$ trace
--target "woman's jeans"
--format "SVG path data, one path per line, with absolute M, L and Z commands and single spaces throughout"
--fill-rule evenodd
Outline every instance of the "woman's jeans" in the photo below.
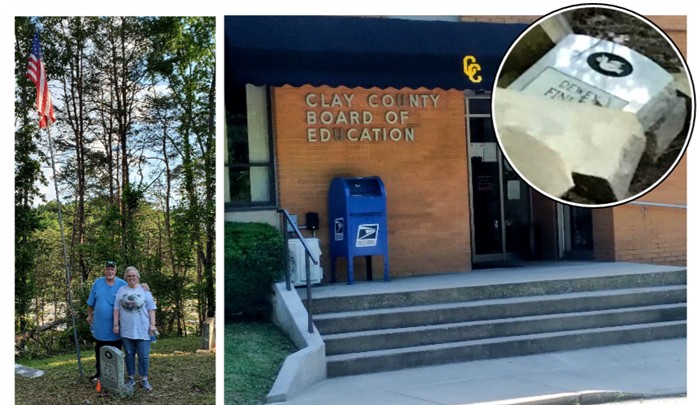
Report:
M 125 352 L 125 361 L 127 372 L 129 377 L 133 377 L 135 373 L 135 356 L 138 355 L 138 367 L 139 375 L 143 378 L 148 378 L 149 360 L 151 340 L 137 340 L 125 338 L 122 338 L 123 345 Z

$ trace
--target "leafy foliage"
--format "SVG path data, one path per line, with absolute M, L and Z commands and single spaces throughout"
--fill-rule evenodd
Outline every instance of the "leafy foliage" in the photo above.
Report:
M 276 229 L 268 224 L 256 223 L 235 223 L 225 222 L 225 251 L 224 255 L 225 265 L 225 303 L 226 317 L 230 319 L 235 317 L 269 319 L 271 311 L 270 295 L 272 291 L 272 284 L 283 274 L 284 262 L 283 238 Z

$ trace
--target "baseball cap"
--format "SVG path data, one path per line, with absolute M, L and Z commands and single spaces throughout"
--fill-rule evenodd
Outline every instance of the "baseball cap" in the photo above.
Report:
M 106 267 L 116 267 L 116 262 L 112 260 L 108 260 L 107 262 L 106 260 Z

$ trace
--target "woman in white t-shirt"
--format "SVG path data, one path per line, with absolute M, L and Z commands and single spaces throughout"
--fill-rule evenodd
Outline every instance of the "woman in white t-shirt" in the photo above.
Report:
M 151 338 L 156 332 L 155 314 L 156 306 L 151 293 L 143 289 L 140 284 L 140 276 L 138 271 L 134 266 L 126 267 L 124 278 L 128 283 L 117 291 L 114 303 L 114 317 L 113 332 L 121 336 L 125 353 L 125 363 L 129 377 L 127 384 L 130 388 L 135 386 L 134 376 L 135 372 L 135 357 L 138 356 L 138 369 L 143 388 L 149 392 L 153 389 L 148 380 L 149 359 Z

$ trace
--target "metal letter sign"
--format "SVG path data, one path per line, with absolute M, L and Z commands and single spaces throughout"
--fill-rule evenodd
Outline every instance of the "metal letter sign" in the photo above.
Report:
M 480 64 L 476 63 L 476 57 L 469 55 L 464 57 L 463 62 L 463 70 L 465 74 L 471 82 L 475 83 L 479 83 L 483 80 L 480 74 L 481 68 Z
M 358 231 L 356 241 L 356 247 L 369 247 L 376 246 L 379 230 L 379 224 L 362 224 L 358 226 Z
M 341 241 L 343 240 L 344 232 L 344 218 L 335 218 L 334 223 L 335 237 L 334 241 Z

